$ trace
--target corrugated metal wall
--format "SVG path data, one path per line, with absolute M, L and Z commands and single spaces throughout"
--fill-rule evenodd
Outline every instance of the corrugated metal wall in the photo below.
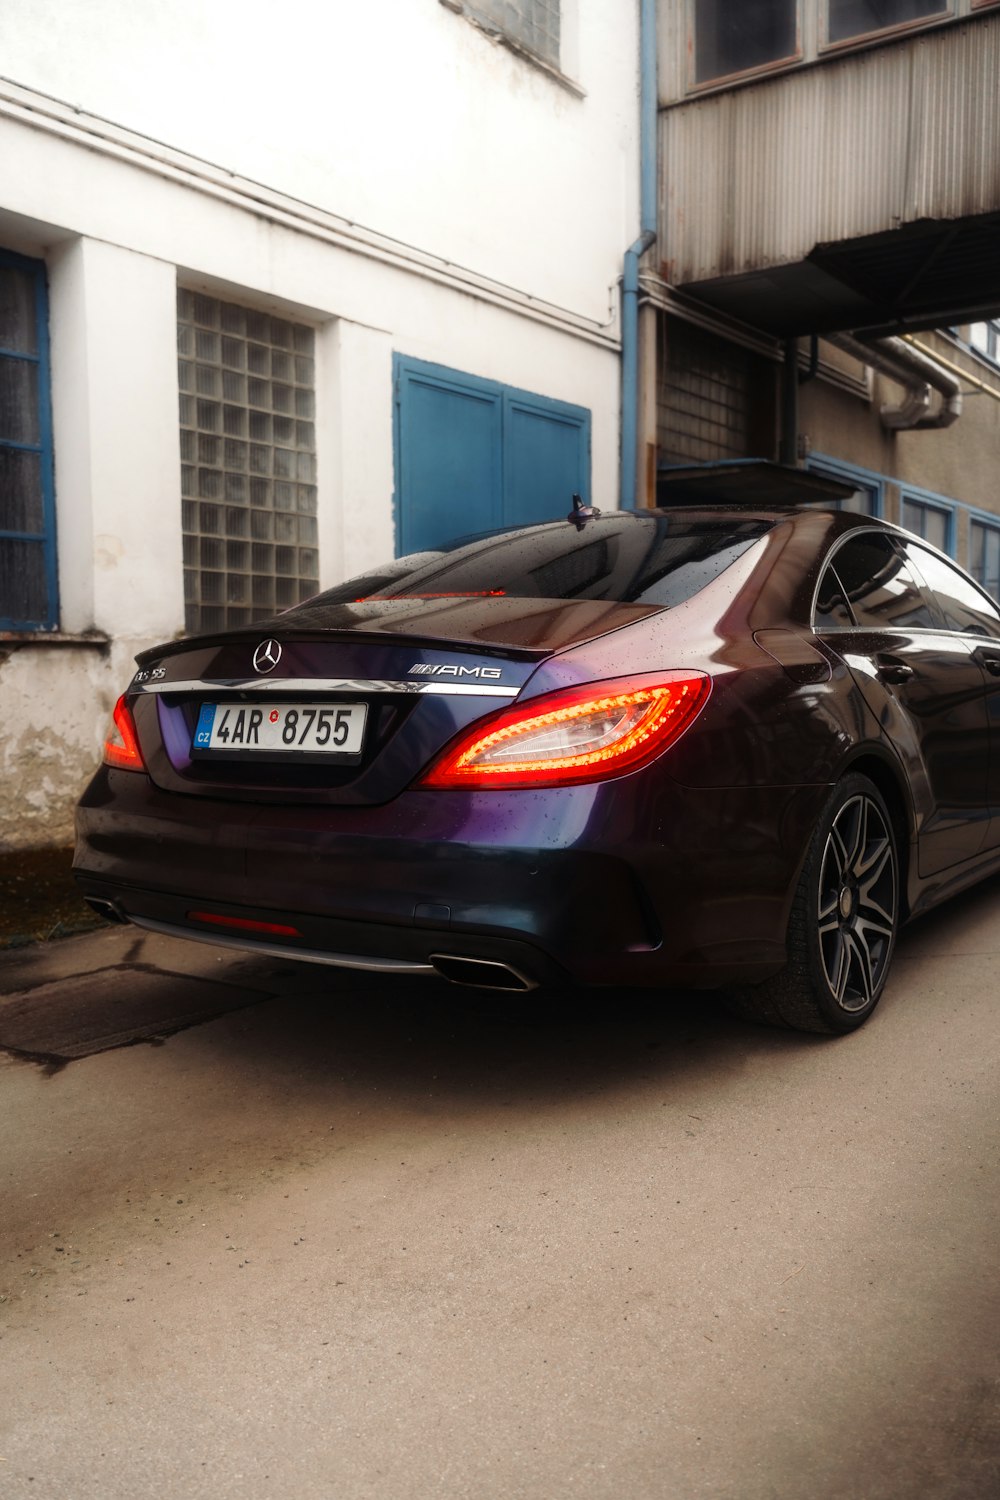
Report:
M 973 21 L 663 110 L 660 116 L 660 241 L 670 280 L 675 286 L 800 261 L 817 245 L 887 231 L 924 218 L 953 219 L 1000 210 L 1000 15 L 992 14 Z

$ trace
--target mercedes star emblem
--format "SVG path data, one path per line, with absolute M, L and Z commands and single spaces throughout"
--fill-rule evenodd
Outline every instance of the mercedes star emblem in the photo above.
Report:
M 261 643 L 254 652 L 253 663 L 255 670 L 259 673 L 269 672 L 279 663 L 282 648 L 276 640 L 269 638 Z

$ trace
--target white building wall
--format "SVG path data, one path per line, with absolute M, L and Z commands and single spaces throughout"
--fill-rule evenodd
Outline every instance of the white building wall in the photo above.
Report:
M 50 310 L 58 529 L 62 629 L 69 633 L 95 629 L 113 637 L 128 634 L 171 634 L 183 609 L 182 564 L 176 497 L 180 458 L 176 378 L 172 357 L 176 344 L 176 280 L 173 268 L 162 261 L 93 239 L 80 239 L 60 248 L 50 288 Z
M 600 320 L 606 316 L 606 289 L 621 256 L 625 208 L 636 190 L 633 153 L 636 126 L 637 8 L 630 0 L 563 0 L 571 52 L 566 88 L 510 52 L 438 0 L 309 0 L 282 7 L 270 0 L 86 0 L 6 0 L 0 11 L 0 53 L 3 76 L 316 207 Z
M 69 836 L 71 808 L 97 757 L 107 712 L 129 676 L 133 652 L 183 630 L 176 322 L 178 284 L 308 322 L 316 329 L 320 576 L 323 586 L 382 561 L 394 551 L 392 355 L 407 354 L 588 408 L 592 414 L 592 487 L 598 504 L 614 504 L 617 490 L 619 371 L 617 284 L 623 249 L 635 238 L 637 16 L 619 0 L 566 0 L 571 88 L 498 45 L 438 0 L 383 0 L 378 6 L 309 0 L 287 13 L 262 0 L 168 0 L 154 7 L 115 0 L 74 7 L 51 0 L 7 0 L 0 13 L 0 137 L 0 247 L 46 260 L 49 283 L 62 642 L 0 639 L 0 847 L 58 842 Z

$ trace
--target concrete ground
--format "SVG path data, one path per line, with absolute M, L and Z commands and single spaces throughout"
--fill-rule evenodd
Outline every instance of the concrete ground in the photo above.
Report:
M 111 929 L 0 955 L 0 1494 L 7 1500 L 267 1500 L 278 1495 L 304 1500 L 695 1500 L 979 1500 L 1000 1494 L 1000 1328 L 998 1119 L 1000 882 L 992 881 L 907 933 L 882 1007 L 857 1036 L 831 1041 L 757 1029 L 728 1019 L 713 1000 L 610 994 L 581 1005 L 505 1001 L 429 984 L 395 985 Z

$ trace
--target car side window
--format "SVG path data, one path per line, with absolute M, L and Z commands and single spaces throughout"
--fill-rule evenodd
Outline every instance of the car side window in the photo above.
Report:
M 814 622 L 814 629 L 818 631 L 838 627 L 852 627 L 855 623 L 843 586 L 832 564 L 826 568 L 817 592 Z
M 932 600 L 922 587 L 920 580 L 890 536 L 880 532 L 865 532 L 849 537 L 835 553 L 831 563 L 859 627 L 883 629 L 940 628 L 941 624 Z
M 908 542 L 904 546 L 915 567 L 935 597 L 942 612 L 947 628 L 965 633 L 1000 639 L 1000 609 L 956 568 L 925 548 Z

